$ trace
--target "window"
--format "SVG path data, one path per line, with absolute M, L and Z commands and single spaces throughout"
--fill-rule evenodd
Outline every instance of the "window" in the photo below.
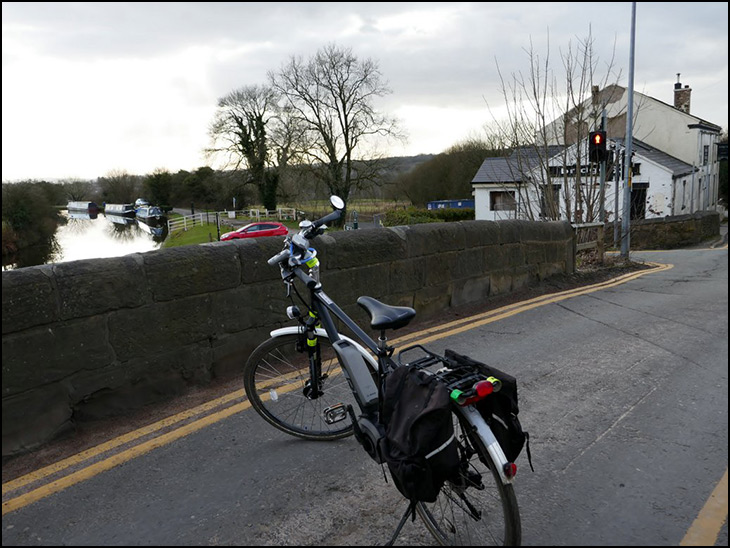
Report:
M 490 194 L 490 211 L 512 211 L 516 210 L 515 191 L 492 191 Z

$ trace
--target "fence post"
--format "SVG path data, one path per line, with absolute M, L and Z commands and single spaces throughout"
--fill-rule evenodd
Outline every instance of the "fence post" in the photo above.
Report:
M 598 229 L 598 247 L 599 259 L 600 263 L 604 263 L 605 241 L 605 224 L 602 222 Z

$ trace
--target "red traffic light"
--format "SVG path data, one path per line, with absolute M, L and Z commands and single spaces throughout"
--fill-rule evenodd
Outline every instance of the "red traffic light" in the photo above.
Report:
M 606 156 L 606 131 L 592 131 L 589 136 L 589 160 L 592 162 L 601 162 L 605 160 Z

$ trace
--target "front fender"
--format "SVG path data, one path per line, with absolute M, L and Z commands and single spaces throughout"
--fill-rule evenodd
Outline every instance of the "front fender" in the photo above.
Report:
M 378 371 L 378 364 L 375 358 L 359 343 L 346 335 L 339 334 L 340 338 L 345 340 L 352 344 L 362 355 L 366 362 L 374 371 Z M 298 334 L 300 331 L 300 327 L 296 326 L 288 326 L 290 327 L 279 328 L 269 333 L 272 338 L 290 334 Z M 329 338 L 325 330 L 320 328 L 314 329 L 318 337 Z

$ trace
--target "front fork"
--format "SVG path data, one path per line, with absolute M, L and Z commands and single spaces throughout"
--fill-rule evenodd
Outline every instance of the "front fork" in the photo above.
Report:
M 309 363 L 309 380 L 305 383 L 304 394 L 308 399 L 313 400 L 317 399 L 324 394 L 321 389 L 324 378 L 322 376 L 321 349 L 317 335 L 315 330 L 319 323 L 318 319 L 314 313 L 310 312 L 309 317 L 301 322 L 306 329 L 306 337 L 304 341 Z

